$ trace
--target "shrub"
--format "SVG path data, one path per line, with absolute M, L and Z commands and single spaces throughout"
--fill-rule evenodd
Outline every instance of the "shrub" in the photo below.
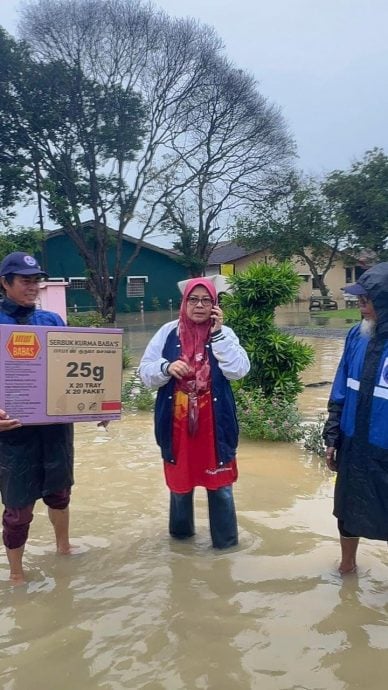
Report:
M 73 327 L 78 327 L 83 328 L 94 327 L 99 328 L 110 327 L 113 325 L 108 323 L 100 313 L 96 311 L 89 311 L 85 312 L 79 312 L 75 313 L 69 312 L 67 315 L 68 326 Z
M 250 265 L 246 271 L 230 276 L 230 282 L 234 291 L 225 295 L 223 301 L 226 321 L 237 333 L 251 361 L 251 370 L 243 382 L 243 388 L 253 391 L 259 388 L 266 397 L 277 396 L 292 402 L 303 388 L 298 374 L 313 361 L 313 348 L 297 340 L 292 336 L 282 332 L 275 326 L 274 319 L 275 308 L 296 299 L 300 279 L 291 265 L 287 263 L 274 265 L 261 263 Z
M 124 383 L 122 389 L 122 404 L 125 409 L 134 411 L 139 410 L 148 411 L 153 410 L 155 401 L 153 392 L 143 384 L 137 373 L 136 369 Z
M 303 428 L 303 444 L 306 449 L 320 456 L 325 456 L 325 445 L 322 436 L 322 432 L 326 417 L 323 413 L 320 413 L 316 422 L 306 424 Z
M 122 363 L 123 369 L 127 369 L 130 367 L 132 359 L 129 349 L 126 345 L 123 348 L 122 359 Z
M 264 440 L 293 442 L 302 439 L 301 417 L 295 405 L 281 397 L 277 396 L 267 397 L 261 389 L 247 390 L 240 386 L 235 388 L 235 395 L 237 410 L 237 415 L 241 432 L 245 436 L 253 440 Z

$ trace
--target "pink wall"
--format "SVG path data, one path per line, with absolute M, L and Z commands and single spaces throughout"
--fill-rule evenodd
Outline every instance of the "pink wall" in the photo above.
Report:
M 45 282 L 40 285 L 40 292 L 37 301 L 37 307 L 58 313 L 62 318 L 65 324 L 67 323 L 66 302 L 66 290 L 67 282 Z

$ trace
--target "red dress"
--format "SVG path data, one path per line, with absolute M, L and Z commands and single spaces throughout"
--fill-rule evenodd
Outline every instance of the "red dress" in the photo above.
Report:
M 231 484 L 237 480 L 238 473 L 235 459 L 226 465 L 217 468 L 217 459 L 215 446 L 212 401 L 210 390 L 198 396 L 198 427 L 195 435 L 189 435 L 188 410 L 188 394 L 181 390 L 177 390 L 174 397 L 173 426 L 173 452 L 176 460 L 176 464 L 165 462 L 164 467 L 166 483 L 170 490 L 177 493 L 186 493 L 192 491 L 197 485 L 213 490 Z
M 210 316 L 205 322 L 195 323 L 187 315 L 187 299 L 196 286 L 204 285 L 215 305 L 217 297 L 214 285 L 203 278 L 189 280 L 184 292 L 179 317 L 179 335 L 181 343 L 181 359 L 190 366 L 189 374 L 176 382 L 173 406 L 173 452 L 176 464 L 165 462 L 164 467 L 166 482 L 171 491 L 178 493 L 188 493 L 198 486 L 213 490 L 229 485 L 237 480 L 237 465 L 235 459 L 219 468 L 217 462 L 211 393 L 210 366 L 206 346 L 210 338 L 211 321 Z

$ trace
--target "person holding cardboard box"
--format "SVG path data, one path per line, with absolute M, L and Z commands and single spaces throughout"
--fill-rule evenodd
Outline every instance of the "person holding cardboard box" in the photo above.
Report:
M 73 484 L 73 425 L 69 423 L 23 426 L 18 419 L 11 419 L 5 410 L 0 410 L 0 489 L 4 509 L 2 522 L 3 526 L 3 539 L 10 568 L 10 581 L 15 584 L 25 583 L 22 559 L 36 500 L 42 498 L 48 508 L 48 515 L 54 529 L 58 554 L 71 554 L 69 538 L 69 507 L 71 488 Z M 38 326 L 65 326 L 62 318 L 54 312 L 36 309 L 35 304 L 39 291 L 39 282 L 48 277 L 35 258 L 24 252 L 13 252 L 5 257 L 0 265 L 0 284 L 6 296 L 0 304 L 0 324 L 24 324 Z

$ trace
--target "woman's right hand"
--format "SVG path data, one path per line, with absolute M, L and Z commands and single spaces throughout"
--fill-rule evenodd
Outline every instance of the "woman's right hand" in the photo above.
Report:
M 327 447 L 326 450 L 326 463 L 328 467 L 331 471 L 336 471 L 337 469 L 337 465 L 335 457 L 336 449 L 333 447 Z
M 22 426 L 20 420 L 16 419 L 11 419 L 10 420 L 9 415 L 7 415 L 5 411 L 0 409 L 0 432 L 13 430 L 14 429 Z
M 167 373 L 177 379 L 180 380 L 190 372 L 190 368 L 188 364 L 182 360 L 178 359 L 170 363 L 167 369 Z

